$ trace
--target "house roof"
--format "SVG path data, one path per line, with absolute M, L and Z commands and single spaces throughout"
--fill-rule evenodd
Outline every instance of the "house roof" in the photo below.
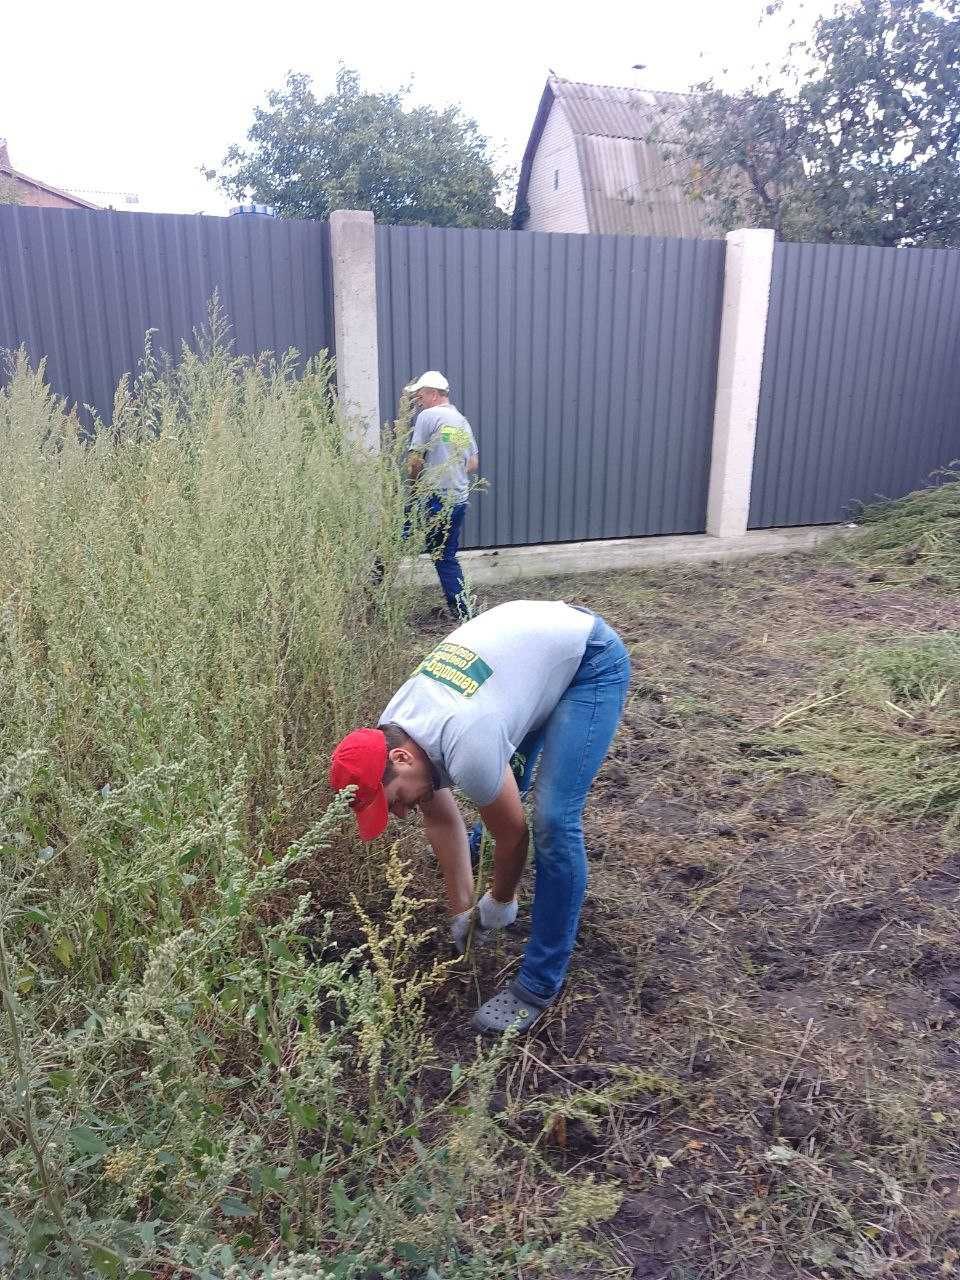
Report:
M 0 138 L 0 177 L 6 177 L 13 178 L 30 185 L 38 190 L 47 192 L 69 201 L 81 208 L 90 209 L 95 209 L 99 207 L 73 194 L 54 187 L 49 184 L 15 169 L 11 164 L 6 139 Z
M 548 83 L 554 95 L 563 102 L 566 115 L 575 134 L 645 141 L 654 129 L 663 127 L 665 119 L 686 109 L 690 102 L 690 95 L 640 89 L 597 85 L 551 77 Z
M 703 211 L 686 196 L 675 162 L 665 157 L 653 134 L 666 141 L 691 100 L 689 95 L 632 88 L 596 85 L 550 77 L 545 86 L 521 165 L 513 226 L 522 226 L 533 160 L 554 101 L 561 104 L 574 136 L 591 229 L 597 232 L 698 237 L 718 235 L 706 225 Z

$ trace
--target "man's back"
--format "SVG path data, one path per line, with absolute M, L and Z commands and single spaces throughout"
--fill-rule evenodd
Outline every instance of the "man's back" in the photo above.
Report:
M 498 790 L 508 761 L 522 739 L 545 721 L 568 686 L 582 658 L 595 617 L 559 601 L 514 601 L 484 612 L 454 631 L 425 658 L 411 678 L 398 690 L 383 713 L 379 723 L 396 723 L 421 747 L 436 767 L 443 785 L 457 785 L 478 805 L 489 803 Z
M 424 454 L 424 470 L 420 485 L 431 491 L 450 496 L 454 502 L 461 503 L 467 500 L 469 489 L 468 461 L 477 455 L 477 445 L 469 422 L 453 404 L 444 404 L 421 410 L 415 421 L 409 447 L 412 452 Z

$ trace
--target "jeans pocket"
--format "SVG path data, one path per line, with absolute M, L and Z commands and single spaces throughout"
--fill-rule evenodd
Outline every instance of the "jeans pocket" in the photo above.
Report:
M 629 674 L 630 664 L 629 655 L 619 636 L 611 629 L 610 633 L 599 640 L 589 643 L 576 677 L 576 683 L 611 683 L 623 678 L 624 671 Z

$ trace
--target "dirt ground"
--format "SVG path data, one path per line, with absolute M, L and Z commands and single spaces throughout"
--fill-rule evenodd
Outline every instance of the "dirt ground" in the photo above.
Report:
M 519 1217 L 538 1200 L 538 1162 L 618 1185 L 624 1197 L 616 1213 L 596 1229 L 597 1259 L 574 1274 L 682 1280 L 704 1277 L 939 1276 L 958 1273 L 960 1230 L 960 852 L 944 843 L 941 822 L 891 823 L 856 814 L 840 788 L 821 777 L 773 771 L 757 736 L 816 694 L 818 676 L 836 650 L 960 625 L 960 601 L 924 588 L 889 587 L 881 578 L 808 556 L 725 566 L 563 579 L 480 594 L 486 606 L 517 596 L 560 598 L 592 607 L 617 626 L 631 650 L 634 676 L 624 722 L 592 794 L 585 819 L 592 878 L 567 991 L 547 1022 L 518 1052 L 495 1100 L 507 1122 L 533 1146 L 514 1201 Z M 468 1012 L 497 988 L 521 951 L 529 912 L 522 909 L 518 933 L 470 974 L 452 981 L 433 1028 L 439 1048 L 453 1060 L 474 1052 Z M 422 621 L 423 648 L 446 627 Z

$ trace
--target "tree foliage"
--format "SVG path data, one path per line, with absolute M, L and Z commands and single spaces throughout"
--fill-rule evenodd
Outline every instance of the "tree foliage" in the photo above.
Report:
M 710 219 L 722 230 L 741 225 L 772 227 L 785 239 L 894 245 L 960 245 L 960 0 L 845 0 L 830 17 L 818 19 L 809 42 L 792 46 L 788 66 L 795 88 L 779 89 L 763 84 L 738 97 L 720 92 L 711 81 L 701 85 L 678 129 L 671 130 L 670 152 L 681 160 L 690 195 L 707 201 Z
M 379 222 L 474 227 L 506 227 L 508 218 L 495 203 L 505 175 L 496 170 L 489 142 L 458 108 L 405 107 L 410 88 L 381 93 L 363 91 L 356 71 L 340 66 L 333 94 L 317 99 L 309 76 L 290 73 L 283 90 L 270 92 L 267 108 L 257 108 L 247 137 L 250 147 L 231 146 L 225 155 L 221 172 L 207 171 L 230 197 L 268 203 L 283 217 L 324 219 L 336 208 L 371 210 Z

